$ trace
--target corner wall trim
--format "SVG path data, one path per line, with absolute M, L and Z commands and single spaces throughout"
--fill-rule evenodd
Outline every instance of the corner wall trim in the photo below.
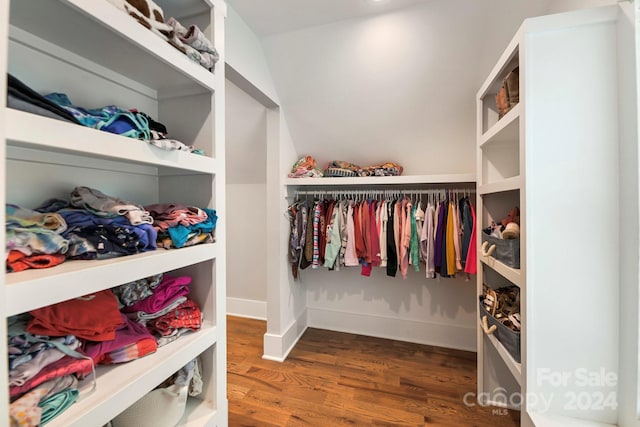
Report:
M 227 315 L 262 320 L 267 320 L 267 305 L 266 301 L 261 301 L 237 298 L 227 297 Z
M 477 351 L 476 332 L 476 324 L 470 327 L 441 323 L 421 321 L 410 319 L 402 319 L 385 316 L 355 313 L 317 308 L 307 308 L 308 314 L 308 327 L 382 338 L 461 350 L 475 352 Z
M 264 353 L 262 359 L 280 362 L 284 362 L 291 351 L 308 327 L 308 320 L 307 311 L 305 308 L 289 326 L 282 335 L 266 333 L 264 336 Z

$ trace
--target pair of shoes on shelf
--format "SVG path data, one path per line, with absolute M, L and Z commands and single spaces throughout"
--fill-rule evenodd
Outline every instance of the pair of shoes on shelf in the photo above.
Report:
M 519 289 L 514 286 L 494 290 L 487 286 L 483 286 L 483 292 L 484 296 L 483 301 L 485 309 L 497 320 L 514 331 L 520 331 L 521 327 L 520 304 L 520 300 Z

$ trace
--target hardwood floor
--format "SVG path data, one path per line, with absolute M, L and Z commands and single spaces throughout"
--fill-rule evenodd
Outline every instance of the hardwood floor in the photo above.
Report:
M 284 363 L 262 360 L 262 341 L 266 328 L 266 322 L 228 316 L 228 378 L 229 426 L 279 427 L 284 426 L 479 426 L 505 427 L 519 425 L 519 411 L 500 411 L 492 414 L 492 408 L 468 407 L 463 402 L 464 393 L 476 391 L 476 365 L 474 353 L 316 329 L 308 329 Z

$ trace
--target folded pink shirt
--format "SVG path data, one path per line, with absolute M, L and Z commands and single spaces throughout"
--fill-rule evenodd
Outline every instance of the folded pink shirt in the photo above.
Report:
M 163 280 L 154 291 L 152 295 L 138 302 L 131 306 L 123 308 L 122 311 L 126 313 L 142 312 L 147 313 L 156 313 L 164 308 L 177 298 L 185 296 L 189 293 L 189 285 L 192 279 L 188 276 L 172 277 L 165 274 Z

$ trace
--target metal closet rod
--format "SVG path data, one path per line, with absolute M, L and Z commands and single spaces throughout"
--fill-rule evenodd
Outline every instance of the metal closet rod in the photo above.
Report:
M 476 192 L 475 188 L 443 188 L 439 189 L 394 189 L 372 190 L 348 190 L 344 189 L 340 190 L 295 190 L 295 196 L 304 195 L 316 195 L 320 196 L 325 195 L 352 195 L 356 196 L 367 195 L 392 195 L 433 194 L 440 194 L 455 193 L 470 194 Z

